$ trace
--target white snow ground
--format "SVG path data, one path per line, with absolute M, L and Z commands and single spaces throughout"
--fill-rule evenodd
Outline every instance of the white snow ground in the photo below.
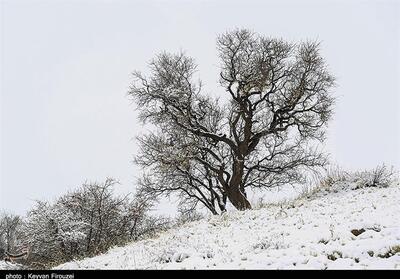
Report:
M 367 188 L 355 190 L 338 188 L 330 191 L 322 191 L 309 198 L 302 198 L 279 205 L 270 205 L 262 209 L 228 213 L 222 216 L 215 216 L 181 226 L 159 234 L 156 238 L 141 241 L 122 247 L 117 247 L 102 255 L 60 265 L 54 269 L 400 269 L 400 188 L 398 184 L 387 188 Z M 353 229 L 366 231 L 357 236 L 352 233 Z
M 5 262 L 7 261 L 1 261 L 0 259 L 0 270 L 18 270 L 24 268 L 20 265 L 15 263 Z

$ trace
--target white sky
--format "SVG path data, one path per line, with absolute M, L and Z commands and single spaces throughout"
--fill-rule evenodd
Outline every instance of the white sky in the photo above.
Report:
M 126 95 L 131 80 L 130 73 L 135 69 L 146 70 L 146 63 L 161 50 L 173 51 L 186 50 L 187 54 L 194 57 L 199 65 L 199 72 L 208 92 L 223 93 L 223 89 L 218 86 L 218 63 L 215 42 L 217 34 L 236 27 L 250 28 L 261 34 L 280 37 L 293 41 L 316 39 L 322 41 L 322 52 L 337 80 L 335 95 L 339 97 L 335 117 L 330 126 L 327 147 L 334 162 L 348 169 L 372 168 L 384 162 L 399 169 L 400 165 L 400 4 L 396 1 L 219 1 L 96 1 L 82 0 L 12 1 L 0 0 L 1 48 L 1 108 L 0 208 L 22 214 L 30 207 L 35 199 L 50 199 L 78 186 L 87 179 L 101 181 L 108 176 L 120 179 L 122 192 L 134 190 L 135 176 L 139 174 L 131 161 L 136 149 L 134 138 L 140 130 L 134 109 Z

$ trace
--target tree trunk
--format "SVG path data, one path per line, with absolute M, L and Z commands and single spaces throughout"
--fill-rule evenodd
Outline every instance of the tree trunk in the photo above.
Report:
M 244 172 L 244 161 L 242 157 L 240 160 L 235 160 L 234 164 L 233 165 L 233 174 L 229 184 L 229 188 L 227 190 L 227 195 L 229 200 L 238 210 L 242 210 L 251 209 L 251 205 L 243 191 L 241 191 L 242 180 Z
M 238 186 L 237 188 L 233 189 L 230 189 L 227 193 L 228 198 L 229 200 L 236 209 L 240 210 L 244 210 L 251 209 L 251 205 L 250 203 L 245 196 L 240 190 Z

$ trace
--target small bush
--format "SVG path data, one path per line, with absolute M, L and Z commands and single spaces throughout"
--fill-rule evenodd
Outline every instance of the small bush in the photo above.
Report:
M 321 188 L 326 188 L 328 189 L 338 182 L 343 182 L 348 181 L 350 174 L 342 169 L 338 166 L 330 166 L 330 167 L 326 169 L 326 175 L 320 181 Z
M 257 242 L 254 246 L 253 244 L 253 249 L 259 249 L 263 250 L 268 249 L 271 245 L 271 243 L 266 241 L 262 241 L 258 243 Z
M 204 218 L 204 217 L 202 214 L 195 210 L 190 210 L 192 211 L 182 211 L 178 212 L 181 213 L 176 217 L 175 222 L 177 226 L 183 225 L 190 222 L 198 221 Z
M 316 186 L 310 188 L 310 187 L 305 188 L 303 195 L 310 196 L 321 190 L 325 190 L 329 192 L 336 192 L 342 189 L 356 189 L 372 187 L 381 188 L 390 187 L 397 178 L 397 174 L 392 166 L 390 168 L 383 164 L 371 170 L 352 172 L 348 172 L 343 170 L 337 166 L 331 166 L 327 168 L 324 176 L 318 178 L 314 183 Z
M 394 167 L 389 168 L 383 164 L 370 171 L 355 172 L 353 181 L 357 184 L 356 189 L 369 187 L 373 187 L 384 188 L 389 186 L 393 183 L 395 179 L 396 173 L 393 168 Z
M 252 248 L 255 250 L 259 250 L 274 249 L 276 250 L 289 248 L 288 247 L 287 243 L 286 245 L 283 238 L 283 234 L 282 233 L 280 234 L 275 234 L 265 238 L 261 239 L 256 243 L 252 245 Z

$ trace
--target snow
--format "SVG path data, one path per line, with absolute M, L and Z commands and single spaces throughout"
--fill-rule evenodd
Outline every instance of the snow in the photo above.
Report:
M 24 268 L 20 265 L 15 263 L 5 262 L 7 261 L 1 261 L 0 259 L 0 270 L 18 270 Z
M 103 255 L 63 264 L 54 269 L 400 269 L 400 253 L 384 257 L 383 256 L 396 246 L 400 249 L 400 188 L 398 184 L 387 188 L 367 188 L 355 190 L 339 188 L 333 191 L 321 191 L 311 197 L 304 197 L 276 205 L 269 205 L 261 209 L 242 212 L 232 212 L 219 216 L 214 216 L 184 225 L 159 234 L 157 237 L 130 244 L 124 247 L 115 247 Z M 364 233 L 356 236 L 350 231 L 364 229 Z

